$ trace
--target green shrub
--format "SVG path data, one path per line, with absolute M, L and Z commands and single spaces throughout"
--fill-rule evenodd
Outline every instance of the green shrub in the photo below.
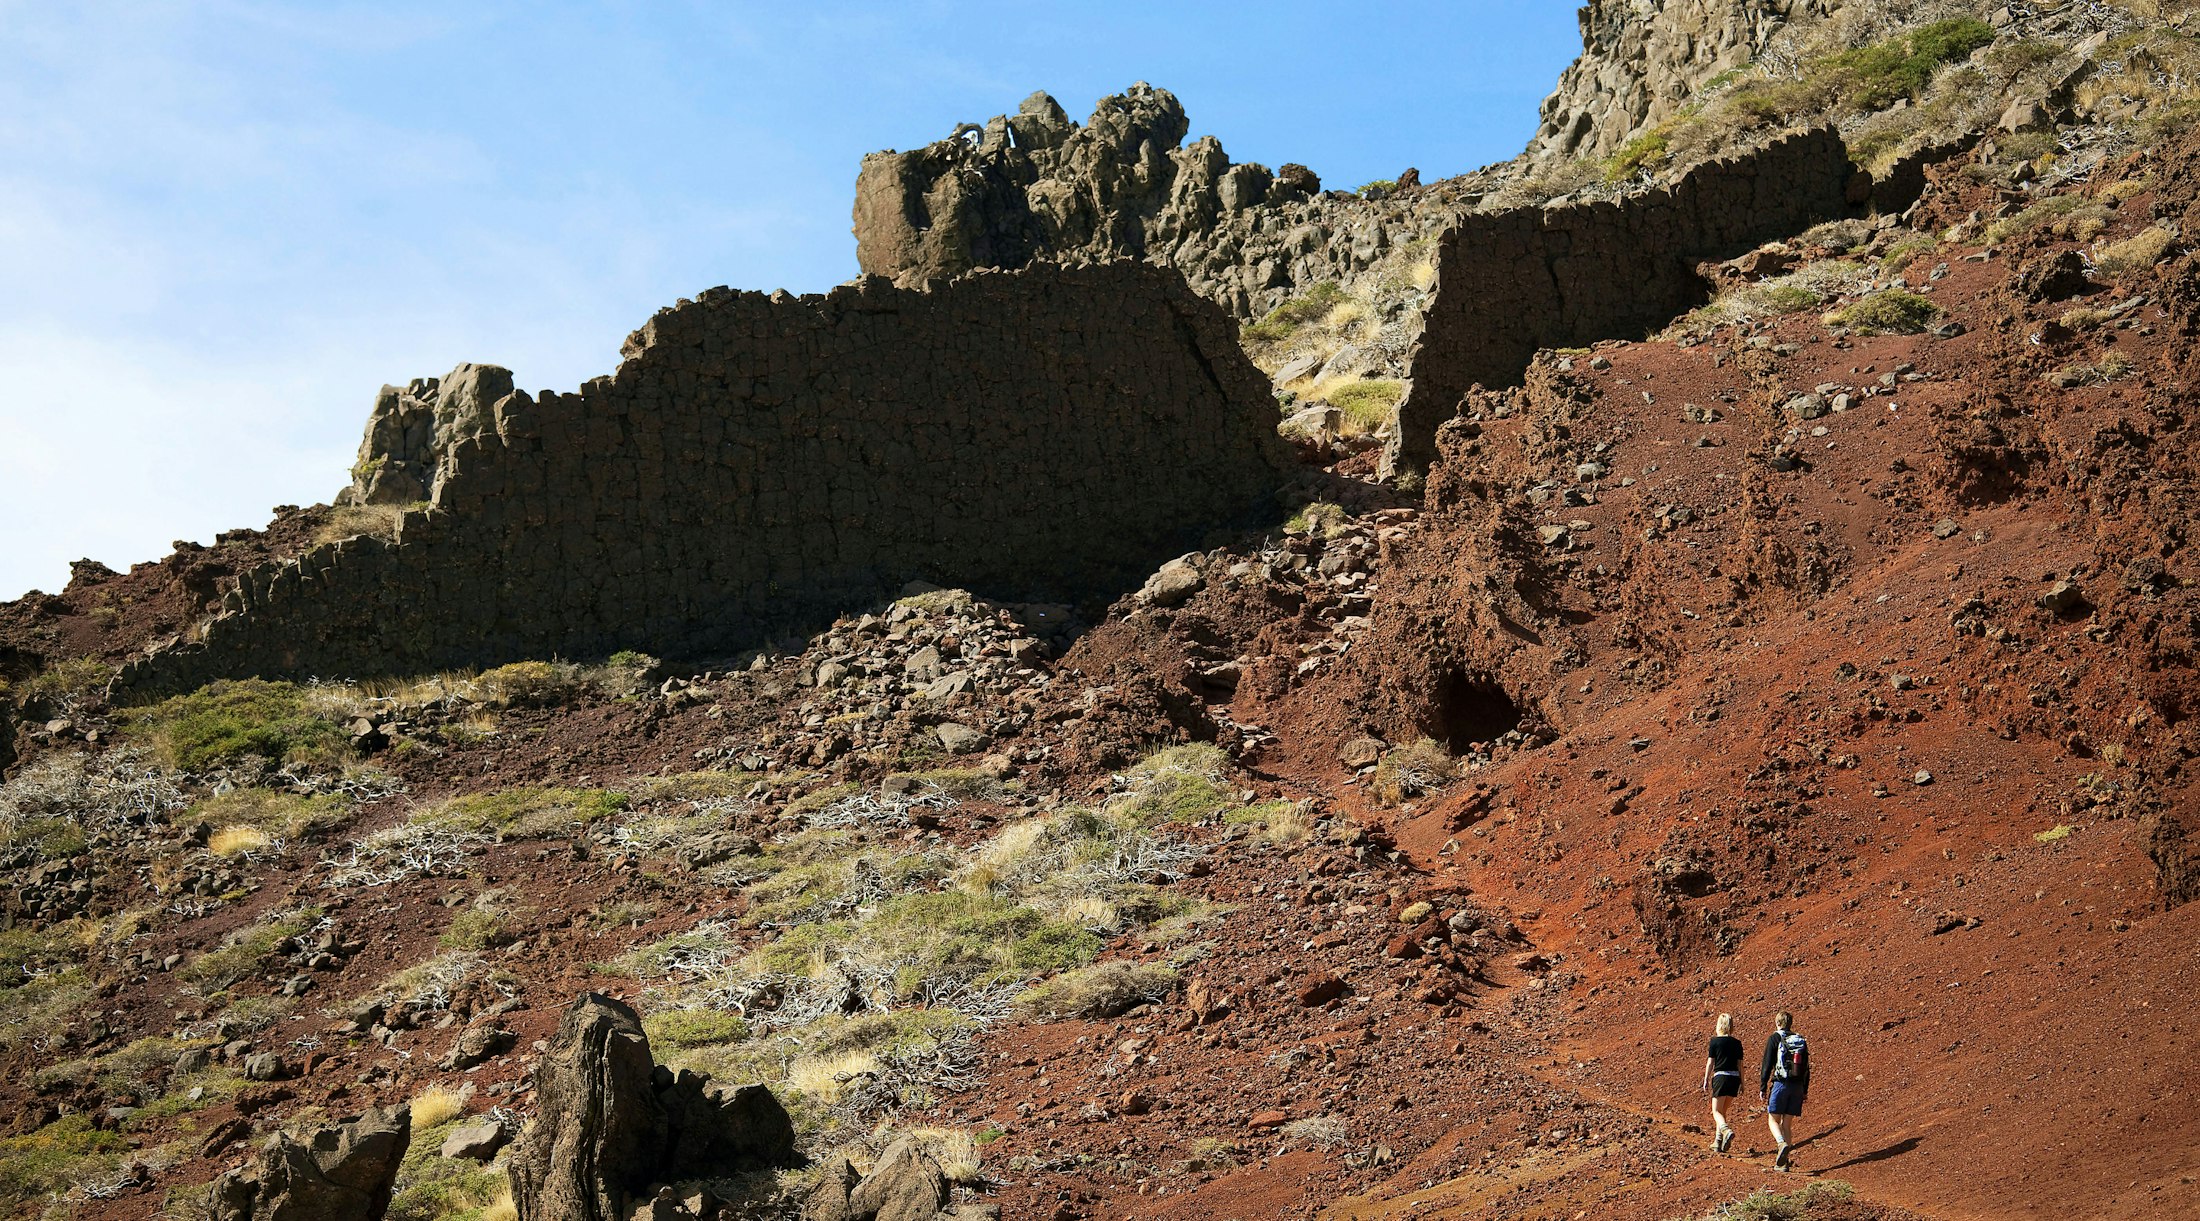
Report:
M 50 1193 L 64 1191 L 87 1178 L 114 1169 L 130 1144 L 123 1136 L 95 1128 L 86 1114 L 69 1114 L 29 1134 L 0 1139 L 0 1201 L 17 1205 Z
M 2175 237 L 2169 231 L 2158 226 L 2150 226 L 2132 237 L 2106 246 L 2099 251 L 2096 262 L 2099 273 L 2110 280 L 2122 280 L 2149 270 L 2164 258 L 2175 243 Z
M 11 848 L 33 846 L 38 861 L 62 860 L 83 853 L 88 842 L 80 824 L 64 818 L 38 818 L 7 825 L 1 841 Z
M 1284 528 L 1286 533 L 1312 535 L 1328 539 L 1342 530 L 1349 520 L 1349 515 L 1340 505 L 1330 502 L 1313 502 L 1303 507 L 1287 521 Z
M 279 943 L 304 932 L 321 917 L 320 908 L 308 908 L 282 914 L 232 932 L 217 949 L 205 953 L 180 968 L 179 975 L 185 980 L 211 991 L 223 990 L 257 973 Z
M 492 792 L 455 796 L 413 813 L 409 819 L 413 824 L 434 826 L 455 831 L 519 838 L 563 834 L 626 810 L 629 800 L 624 793 L 609 790 L 523 787 Z
M 1791 1193 L 1777 1193 L 1762 1187 L 1745 1197 L 1722 1206 L 1706 1216 L 1705 1221 L 1814 1221 L 1814 1209 L 1821 1204 L 1838 1204 L 1849 1200 L 1854 1193 L 1848 1184 L 1835 1180 L 1821 1180 Z M 1852 1215 L 1844 1210 L 1822 1214 L 1827 1217 Z
M 470 909 L 457 914 L 439 939 L 439 944 L 449 949 L 478 950 L 490 948 L 510 939 L 504 930 L 502 921 L 494 912 L 477 909 Z
M 749 1027 L 740 1015 L 726 1011 L 706 1009 L 683 1009 L 656 1012 L 644 1020 L 644 1029 L 655 1047 L 692 1048 L 739 1042 L 749 1038 Z
M 248 679 L 219 681 L 201 689 L 142 708 L 125 710 L 119 717 L 131 734 L 149 739 L 168 765 L 183 771 L 205 771 L 256 757 L 275 762 L 331 763 L 349 756 L 348 737 L 338 725 L 308 709 L 302 690 L 291 683 Z
M 1354 193 L 1362 198 L 1374 198 L 1397 190 L 1397 184 L 1395 180 L 1387 179 L 1378 179 L 1367 182 L 1358 188 Z
M 17 691 L 24 700 L 42 699 L 61 702 L 83 697 L 103 688 L 115 673 L 115 667 L 97 657 L 83 656 L 59 661 L 22 681 Z M 0 681 L 0 694 L 6 694 L 5 681 Z
M 1844 51 L 1825 61 L 1825 66 L 1842 76 L 1841 90 L 1848 104 L 1857 111 L 1879 111 L 1902 99 L 1916 99 L 1941 65 L 1963 59 L 1995 39 L 1992 27 L 1974 18 L 1958 18 L 1936 22 L 1879 44 Z
M 483 1221 L 491 1207 L 509 1194 L 505 1173 L 471 1161 L 440 1156 L 441 1145 L 458 1119 L 413 1131 L 410 1146 L 401 1162 L 386 1216 L 390 1221 Z
M 1136 826 L 1148 827 L 1166 823 L 1196 823 L 1238 804 L 1235 791 L 1223 781 L 1228 758 L 1210 743 L 1163 748 L 1132 767 L 1126 774 L 1129 785 L 1123 794 L 1110 804 L 1110 812 Z
M 1659 125 L 1632 138 L 1604 162 L 1603 177 L 1607 184 L 1616 184 L 1631 179 L 1642 170 L 1664 164 L 1671 158 L 1672 123 Z
M 1358 379 L 1328 391 L 1326 398 L 1344 417 L 1344 432 L 1364 434 L 1376 431 L 1389 423 L 1405 389 L 1402 382 L 1384 379 Z
M 1322 319 L 1333 308 L 1348 298 L 1339 283 L 1324 281 L 1316 284 L 1305 293 L 1280 304 L 1260 320 L 1245 327 L 1241 338 L 1249 342 L 1279 342 L 1286 339 L 1302 325 Z
M 1449 782 L 1456 777 L 1456 764 L 1449 752 L 1433 739 L 1423 738 L 1413 744 L 1390 751 L 1379 762 L 1371 779 L 1371 787 L 1382 800 L 1393 803 L 1428 792 Z
M 1890 289 L 1868 295 L 1847 306 L 1827 313 L 1823 319 L 1828 325 L 1846 327 L 1864 334 L 1912 334 L 1923 330 L 1938 320 L 1942 312 L 1938 306 L 1922 296 L 1896 289 Z

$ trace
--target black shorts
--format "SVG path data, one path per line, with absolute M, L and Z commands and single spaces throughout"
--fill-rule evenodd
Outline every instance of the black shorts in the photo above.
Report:
M 1739 1095 L 1742 1085 L 1740 1076 L 1714 1075 L 1712 1079 L 1711 1091 L 1713 1097 L 1734 1097 Z

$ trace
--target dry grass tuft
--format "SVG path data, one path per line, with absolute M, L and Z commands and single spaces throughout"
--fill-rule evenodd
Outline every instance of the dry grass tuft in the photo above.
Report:
M 828 1105 L 838 1100 L 854 1079 L 878 1073 L 883 1066 L 877 1056 L 867 1051 L 856 1051 L 841 1054 L 797 1059 L 787 1069 L 787 1082 L 790 1087 L 811 1098 Z
M 219 857 L 228 857 L 265 848 L 270 844 L 271 838 L 267 832 L 251 825 L 232 825 L 219 828 L 210 835 L 208 842 L 208 851 Z
M 414 1097 L 409 1104 L 412 1130 L 417 1133 L 442 1125 L 459 1116 L 464 1110 L 464 1099 L 456 1092 L 441 1086 L 431 1086 Z
M 400 505 L 354 505 L 336 507 L 330 510 L 328 519 L 316 532 L 315 541 L 320 545 L 358 537 L 369 537 L 388 542 L 397 542 L 406 508 Z
M 1160 965 L 1117 960 L 1104 962 L 1058 975 L 1035 986 L 1018 998 L 1018 1006 L 1029 1016 L 1043 1020 L 1117 1017 L 1143 1003 L 1161 999 L 1175 989 L 1177 973 Z
M 2111 280 L 2121 280 L 2148 271 L 2166 257 L 2175 243 L 2175 236 L 2161 227 L 2151 226 L 2132 237 L 2106 245 L 2096 254 L 2095 265 L 2100 274 Z

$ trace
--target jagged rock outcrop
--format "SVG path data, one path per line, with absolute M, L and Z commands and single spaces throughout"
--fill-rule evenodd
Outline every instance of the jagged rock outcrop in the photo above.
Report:
M 801 1214 L 803 1221 L 977 1221 L 999 1217 L 998 1208 L 978 1203 L 950 1209 L 951 1188 L 938 1163 L 911 1137 L 902 1137 L 884 1149 L 869 1174 L 859 1174 L 846 1156 L 836 1156 L 824 1166 L 818 1184 L 804 1202 Z
M 306 1143 L 280 1132 L 269 1138 L 250 1167 L 221 1176 L 211 1187 L 210 1200 L 215 1221 L 380 1221 L 388 1209 L 398 1169 L 411 1140 L 409 1109 L 400 1106 L 371 1110 L 353 1120 L 317 1132 Z
M 668 657 L 720 657 L 896 594 L 915 579 L 1013 601 L 1068 602 L 1117 596 L 1212 530 L 1260 524 L 1289 465 L 1267 381 L 1240 351 L 1231 320 L 1169 270 L 1126 262 L 968 277 L 933 291 L 898 290 L 873 277 L 811 298 L 714 290 L 658 314 L 629 339 L 619 371 L 569 394 L 509 392 L 504 371 L 469 365 L 438 384 L 430 429 L 424 393 L 382 397 L 356 497 L 378 502 L 426 492 L 427 504 L 405 510 L 393 541 L 364 535 L 246 573 L 196 641 L 155 653 L 124 671 L 123 690 L 185 690 L 219 678 L 418 673 L 552 656 L 593 657 L 633 648 Z
M 512 375 L 498 366 L 464 363 L 442 378 L 416 379 L 405 387 L 384 386 L 377 396 L 353 471 L 353 484 L 335 499 L 338 504 L 410 504 L 432 500 L 450 470 L 451 460 L 461 442 L 475 439 L 490 431 L 503 436 L 507 411 L 516 405 Z
M 553 1042 L 532 1075 L 538 1111 L 513 1150 L 507 1169 L 520 1221 L 629 1221 L 640 1206 L 650 1218 L 703 1217 L 715 1214 L 717 1203 L 697 1180 L 798 1163 L 791 1120 L 767 1087 L 756 1085 L 733 1087 L 684 1070 L 677 1073 L 656 1064 L 638 1016 L 630 1006 L 600 994 L 584 994 L 568 1007 Z
M 1181 271 L 1195 290 L 1245 318 L 1259 315 L 1306 284 L 1353 278 L 1402 244 L 1434 235 L 1444 222 L 1440 211 L 1419 206 L 1413 195 L 1381 201 L 1321 190 L 1320 179 L 1305 166 L 1233 163 L 1212 135 L 1182 144 L 1190 126 L 1180 102 L 1168 91 L 1142 83 L 1100 101 L 1084 126 L 1070 121 L 1054 99 L 1042 92 L 1025 99 L 1017 113 L 970 126 L 919 150 L 867 155 L 858 177 L 853 219 L 862 270 L 908 286 L 984 268 L 1017 269 L 1039 260 L 1071 263 L 1119 258 L 1143 258 Z
M 1531 161 L 1606 156 L 1620 149 L 1632 136 L 1678 113 L 1707 80 L 1755 61 L 1774 36 L 1794 21 L 1821 19 L 1842 6 L 1845 0 L 1592 0 L 1579 10 L 1584 53 L 1562 73 L 1558 86 L 1542 105 L 1542 122 L 1525 155 Z

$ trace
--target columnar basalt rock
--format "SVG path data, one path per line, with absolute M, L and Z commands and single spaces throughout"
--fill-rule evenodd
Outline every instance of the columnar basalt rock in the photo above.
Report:
M 676 1072 L 656 1064 L 638 1015 L 622 1001 L 587 993 L 568 1007 L 555 1037 L 532 1077 L 539 1109 L 513 1151 L 507 1170 L 520 1221 L 628 1221 L 639 1206 L 660 1198 L 674 1205 L 668 1215 L 716 1212 L 705 1198 L 699 1210 L 677 1203 L 695 1195 L 695 1181 L 798 1164 L 791 1119 L 765 1086 L 728 1087 L 686 1070 Z
M 1703 301 L 1709 288 L 1693 268 L 1701 260 L 1726 258 L 1848 212 L 1852 170 L 1840 135 L 1828 127 L 1791 134 L 1745 155 L 1701 164 L 1673 184 L 1615 201 L 1465 215 L 1438 242 L 1437 285 L 1410 358 L 1412 385 L 1400 408 L 1384 463 L 1389 470 L 1423 469 L 1434 456 L 1435 432 L 1471 387 L 1516 385 L 1535 350 L 1643 335 Z
M 380 398 L 350 500 L 427 504 L 404 512 L 395 542 L 361 536 L 250 572 L 195 641 L 133 663 L 119 680 L 122 691 L 183 690 L 220 677 L 403 674 L 545 656 L 596 657 L 624 648 L 688 657 L 725 654 L 895 593 L 917 578 L 1018 602 L 1114 597 L 1212 530 L 1259 523 L 1288 463 L 1265 380 L 1236 347 L 1231 321 L 1164 268 L 1119 264 L 975 276 L 931 292 L 896 289 L 875 277 L 804 299 L 716 289 L 660 313 L 628 340 L 620 370 L 568 394 L 512 392 L 506 372 L 481 365 Z

